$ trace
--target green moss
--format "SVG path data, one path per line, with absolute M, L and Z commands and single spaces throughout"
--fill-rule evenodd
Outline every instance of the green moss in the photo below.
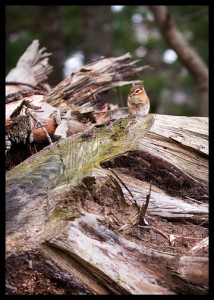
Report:
M 102 126 L 93 128 L 81 134 L 62 140 L 54 145 L 52 145 L 26 160 L 10 171 L 7 175 L 7 179 L 19 177 L 19 180 L 36 172 L 42 176 L 47 169 L 48 180 L 49 179 L 55 184 L 60 185 L 66 182 L 70 184 L 76 184 L 89 172 L 95 167 L 99 167 L 101 162 L 118 155 L 131 150 L 135 148 L 141 137 L 145 134 L 152 124 L 154 119 L 154 115 L 149 115 L 143 120 L 128 117 L 117 120 L 113 122 L 111 121 Z M 65 171 L 63 175 L 60 175 L 60 167 L 63 163 L 65 166 Z M 57 164 L 55 161 L 52 160 L 58 160 Z
M 55 206 L 54 210 L 50 212 L 48 217 L 46 221 L 46 229 L 45 227 L 46 236 L 50 239 L 51 237 L 55 237 L 59 235 L 63 232 L 69 221 L 73 221 L 74 220 L 80 216 L 80 213 L 77 207 L 74 206 L 73 203 L 71 196 L 69 196 L 70 200 L 70 202 L 64 201 L 63 203 L 61 202 Z
M 67 177 L 71 183 L 77 183 L 81 178 L 95 167 L 99 167 L 100 163 L 105 160 L 130 150 L 135 146 L 137 141 L 133 144 L 133 140 L 127 143 L 127 137 L 130 133 L 126 128 L 131 119 L 126 118 L 118 120 L 116 123 L 111 122 L 103 128 L 96 128 L 87 136 L 89 136 L 87 140 L 82 139 L 82 135 L 75 139 L 75 146 L 71 150 L 66 147 L 61 149 L 61 153 L 63 160 L 67 161 Z M 69 153 L 70 159 L 68 156 Z
M 80 214 L 77 208 L 69 206 L 65 207 L 66 206 L 60 207 L 62 206 L 57 206 L 51 214 L 52 215 L 48 218 L 48 222 L 58 222 L 60 220 L 67 221 L 71 221 L 78 217 L 79 217 Z
M 49 146 L 49 147 L 30 157 L 24 161 L 8 172 L 7 173 L 6 177 L 8 183 L 10 179 L 15 178 L 19 179 L 23 178 L 23 173 L 25 177 L 25 174 L 26 176 L 28 172 L 33 173 L 41 166 L 45 163 L 48 162 L 53 155 L 59 155 L 59 151 L 53 146 Z

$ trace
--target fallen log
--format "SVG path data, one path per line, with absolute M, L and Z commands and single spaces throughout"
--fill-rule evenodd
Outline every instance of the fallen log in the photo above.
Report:
M 207 242 L 198 246 L 198 251 L 190 251 L 208 236 L 207 226 L 208 222 L 208 118 L 175 117 L 151 114 L 145 117 L 126 117 L 97 126 L 54 143 L 22 162 L 6 174 L 6 254 L 8 262 L 12 255 L 37 250 L 45 261 L 49 261 L 76 276 L 95 294 L 208 294 L 208 261 Z M 148 208 L 142 220 L 139 210 L 149 193 L 149 184 L 151 184 L 151 192 Z
M 120 114 L 107 103 L 102 104 L 102 93 L 110 89 L 139 81 L 126 80 L 146 68 L 137 66 L 137 61 L 132 61 L 129 53 L 117 58 L 102 58 L 87 65 L 64 80 L 51 90 L 44 84 L 51 69 L 48 63 L 48 53 L 38 49 L 38 41 L 34 41 L 21 58 L 16 67 L 7 77 L 6 116 L 6 133 L 10 143 L 16 141 L 12 151 L 9 146 L 7 158 L 11 164 L 6 175 L 6 290 L 8 294 L 208 294 L 208 118 L 154 115 L 135 118 Z M 24 144 L 32 148 L 46 139 L 47 144 L 33 152 L 28 152 L 19 145 Z M 9 155 L 22 155 L 14 162 Z

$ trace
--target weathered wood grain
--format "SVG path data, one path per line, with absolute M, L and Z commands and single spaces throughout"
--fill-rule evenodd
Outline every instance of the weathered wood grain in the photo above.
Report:
M 46 48 L 39 49 L 39 41 L 35 39 L 22 55 L 19 59 L 15 68 L 11 69 L 6 78 L 6 82 L 18 82 L 19 84 L 15 85 L 6 85 L 6 95 L 17 92 L 21 89 L 33 89 L 31 87 L 19 83 L 30 85 L 35 87 L 42 83 L 47 82 L 48 76 L 52 71 L 53 67 L 49 63 L 49 57 L 51 54 L 46 52 Z
M 130 241 L 107 227 L 105 215 L 88 214 L 77 199 L 86 197 L 82 189 L 82 197 L 78 186 L 84 183 L 83 179 L 100 180 L 100 184 L 105 181 L 110 173 L 108 169 L 109 164 L 128 187 L 139 205 L 145 201 L 144 195 L 148 194 L 149 183 L 142 170 L 154 175 L 151 195 L 148 210 L 149 215 L 156 215 L 170 219 L 182 219 L 194 221 L 208 221 L 208 204 L 194 198 L 190 199 L 180 195 L 181 189 L 187 196 L 190 190 L 192 194 L 197 193 L 199 188 L 206 190 L 208 183 L 206 177 L 208 166 L 208 155 L 203 151 L 207 148 L 208 138 L 207 123 L 205 119 L 195 118 L 186 120 L 181 116 L 181 126 L 179 126 L 179 117 L 170 116 L 166 123 L 166 116 L 149 115 L 141 118 L 133 118 L 129 117 L 110 122 L 62 140 L 46 148 L 24 161 L 6 174 L 6 252 L 7 256 L 14 252 L 37 248 L 53 258 L 56 264 L 66 265 L 68 270 L 75 273 L 93 290 L 97 293 L 130 294 L 147 294 L 206 293 L 208 288 L 208 257 L 195 257 L 188 254 L 178 257 L 173 254 L 156 250 Z M 175 185 L 174 197 L 168 193 L 164 186 L 165 179 Z M 161 168 L 170 171 L 169 177 L 155 180 L 156 176 L 160 175 Z M 189 140 L 187 131 L 182 129 L 185 123 L 192 126 Z M 193 141 L 200 143 L 200 136 L 204 148 L 197 147 Z M 148 170 L 142 168 L 147 158 Z M 128 196 L 127 190 L 122 186 L 123 194 Z M 97 284 L 97 288 L 92 284 L 90 277 Z M 183 184 L 177 189 L 177 181 Z M 180 138 L 179 142 L 175 142 L 179 133 Z M 127 162 L 132 163 L 134 171 Z M 184 182 L 188 182 L 189 186 L 185 187 Z M 175 138 L 171 135 L 176 131 Z M 201 128 L 199 133 L 197 126 Z

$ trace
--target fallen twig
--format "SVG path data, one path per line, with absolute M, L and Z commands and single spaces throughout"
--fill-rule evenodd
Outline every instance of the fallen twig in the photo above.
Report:
M 144 219 L 146 211 L 147 211 L 148 206 L 151 194 L 151 183 L 150 181 L 150 186 L 149 193 L 150 194 L 146 195 L 146 203 L 139 208 L 140 217 L 143 219 Z
M 44 95 L 48 92 L 40 90 L 39 90 L 21 90 L 23 91 L 14 92 L 16 93 L 11 93 L 5 96 L 5 103 L 7 104 L 13 102 L 18 101 L 26 97 L 29 97 L 35 95 Z
M 149 226 L 145 225 L 147 226 L 138 225 L 138 227 L 146 229 L 152 229 L 163 236 L 164 237 L 168 240 L 169 238 L 169 234 L 167 233 L 165 233 L 158 229 L 152 226 Z
M 41 108 L 41 107 L 30 104 L 30 101 L 28 100 L 23 100 L 19 106 L 11 113 L 10 118 L 13 119 L 13 118 L 18 116 L 21 112 L 21 111 L 24 107 L 29 108 L 36 110 Z
M 124 200 L 124 195 L 120 186 L 117 181 L 113 176 L 109 175 L 106 175 L 113 181 L 114 185 L 115 183 L 116 189 L 120 195 L 123 200 Z
M 209 241 L 208 237 L 207 237 L 203 239 L 197 244 L 188 251 L 188 253 L 192 253 L 197 251 L 203 248 L 208 247 Z
M 115 109 L 102 111 L 94 112 L 92 113 L 94 114 L 109 113 L 114 112 L 120 110 L 126 110 L 129 108 L 127 107 L 120 107 L 119 109 L 119 107 Z
M 134 198 L 133 195 L 126 185 L 124 183 L 114 171 L 110 168 L 108 168 L 117 178 L 124 187 L 124 189 L 125 187 L 127 191 L 128 191 L 132 198 Z

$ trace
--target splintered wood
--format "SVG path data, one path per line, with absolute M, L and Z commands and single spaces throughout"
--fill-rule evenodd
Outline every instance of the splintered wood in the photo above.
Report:
M 208 201 L 209 197 L 208 184 L 208 118 L 173 116 L 150 114 L 143 117 L 131 117 L 107 103 L 99 103 L 99 98 L 103 92 L 132 83 L 137 83 L 142 81 L 128 79 L 137 75 L 148 66 L 137 66 L 138 61 L 133 61 L 129 53 L 119 57 L 101 58 L 86 65 L 51 89 L 47 84 L 48 75 L 52 69 L 48 62 L 49 55 L 43 47 L 40 51 L 38 41 L 34 41 L 20 59 L 15 68 L 7 75 L 6 106 L 6 164 L 9 170 L 6 174 L 6 286 L 8 294 L 34 290 L 35 281 L 45 283 L 47 288 L 55 294 L 75 294 L 71 288 L 71 279 L 75 278 L 83 294 L 159 294 L 164 295 L 183 294 L 208 294 L 209 285 L 208 276 L 209 259 L 208 254 Z M 47 293 L 42 284 L 39 294 Z M 61 288 L 62 282 L 66 288 L 63 293 Z M 45 140 L 46 144 L 38 148 Z
M 105 125 L 60 141 L 46 148 L 8 172 L 6 189 L 7 201 L 6 245 L 7 255 L 17 251 L 27 251 L 32 248 L 39 248 L 45 256 L 49 254 L 55 263 L 64 266 L 78 277 L 91 289 L 96 293 L 133 294 L 172 294 L 181 293 L 206 294 L 208 287 L 208 258 L 205 251 L 203 256 L 195 256 L 194 248 L 208 233 L 206 228 L 200 228 L 200 224 L 208 224 L 208 204 L 197 199 L 189 199 L 180 196 L 181 190 L 187 194 L 188 190 L 182 187 L 178 190 L 169 190 L 162 184 L 165 190 L 161 189 L 160 180 L 155 182 L 155 174 L 160 174 L 164 167 L 168 168 L 174 162 L 167 159 L 157 172 L 153 171 L 153 178 L 148 206 L 143 217 L 147 221 L 142 224 L 136 205 L 144 207 L 151 185 L 142 178 L 144 162 L 140 159 L 135 163 L 136 158 L 140 156 L 141 147 L 154 135 L 153 148 L 144 147 L 142 152 L 149 151 L 150 159 L 149 163 L 152 170 L 152 156 L 155 164 L 158 158 L 156 154 L 161 150 L 162 144 L 157 143 L 155 148 L 155 116 L 149 114 L 147 117 L 135 118 L 128 117 L 122 120 L 113 121 Z M 195 163 L 195 155 L 206 157 L 196 149 L 176 144 L 182 150 L 189 154 L 189 167 L 190 173 Z M 197 187 L 193 184 L 190 189 L 193 196 L 200 186 L 206 192 L 206 180 L 198 182 L 196 173 L 190 180 L 197 182 Z M 181 164 L 171 169 L 171 181 L 177 177 L 173 173 L 179 166 L 182 175 L 183 170 Z M 158 116 L 158 124 L 164 127 L 165 117 Z M 171 139 L 164 137 L 170 146 L 175 144 Z M 187 267 L 192 262 L 198 269 Z M 192 226 L 198 226 L 198 229 L 190 232 Z M 89 278 L 93 278 L 97 285 L 93 284 Z M 189 227 L 181 222 L 189 222 Z M 169 155 L 173 156 L 173 147 Z M 150 238 L 149 243 L 143 242 Z M 132 155 L 136 148 L 135 157 Z M 121 156 L 123 163 L 118 160 Z M 200 251 L 206 249 L 201 246 Z M 202 163 L 201 168 L 206 168 Z M 174 197 L 167 192 L 173 193 Z M 193 251 L 188 252 L 192 247 Z

